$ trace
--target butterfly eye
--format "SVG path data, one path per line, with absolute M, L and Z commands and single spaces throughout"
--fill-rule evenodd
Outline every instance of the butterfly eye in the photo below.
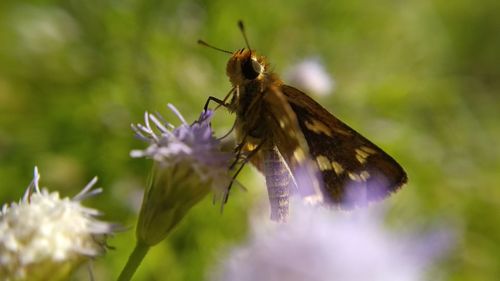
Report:
M 245 78 L 251 80 L 255 79 L 256 78 L 262 73 L 263 69 L 262 65 L 257 61 L 251 58 L 246 59 L 242 64 L 242 72 Z

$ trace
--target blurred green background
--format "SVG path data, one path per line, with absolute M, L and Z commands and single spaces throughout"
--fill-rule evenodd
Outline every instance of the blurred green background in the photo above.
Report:
M 149 161 L 129 158 L 129 150 L 145 146 L 133 137 L 129 123 L 141 122 L 144 110 L 163 112 L 171 120 L 165 108 L 167 102 L 174 103 L 189 121 L 197 117 L 208 95 L 223 97 L 231 87 L 224 73 L 228 56 L 197 45 L 195 40 L 202 38 L 218 47 L 234 50 L 245 45 L 236 25 L 238 19 L 244 20 L 252 47 L 268 57 L 278 74 L 306 58 L 318 58 L 336 81 L 336 89 L 332 95 L 315 98 L 339 117 L 388 151 L 407 169 L 411 181 L 404 189 L 383 203 L 388 208 L 390 221 L 401 229 L 443 226 L 456 234 L 455 246 L 436 270 L 436 276 L 445 280 L 498 280 L 500 276 L 500 125 L 500 2 L 496 0 L 474 1 L 467 0 L 349 1 L 148 1 L 76 1 L 26 1 L 2 0 L 0 6 L 0 203 L 18 200 L 31 180 L 34 164 L 39 166 L 42 184 L 67 196 L 75 194 L 96 174 L 105 193 L 85 203 L 104 212 L 104 219 L 133 227 L 150 166 Z M 220 254 L 247 235 L 247 216 L 255 203 L 266 199 L 264 181 L 255 170 L 248 168 L 239 179 L 250 191 L 236 189 L 222 215 L 209 197 L 192 210 L 168 240 L 152 250 L 137 273 L 136 280 L 202 280 L 213 270 Z M 133 230 L 115 235 L 108 243 L 117 248 L 94 262 L 96 280 L 112 280 L 116 277 L 132 248 Z M 220 111 L 216 124 L 221 133 L 230 127 L 232 119 Z M 84 278 L 86 272 L 79 272 L 74 279 Z

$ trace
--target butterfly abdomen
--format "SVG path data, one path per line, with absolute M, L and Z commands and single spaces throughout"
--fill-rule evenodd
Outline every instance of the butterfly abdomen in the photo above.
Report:
M 281 155 L 276 147 L 272 144 L 268 147 L 263 147 L 264 163 L 264 172 L 271 208 L 271 219 L 275 221 L 286 221 L 289 209 L 289 202 L 291 179 L 290 173 Z

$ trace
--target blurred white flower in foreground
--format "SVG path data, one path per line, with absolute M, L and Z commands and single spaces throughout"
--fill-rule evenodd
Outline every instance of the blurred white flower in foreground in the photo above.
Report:
M 161 116 L 156 116 L 145 112 L 144 125 L 138 124 L 132 127 L 138 136 L 150 145 L 144 150 L 132 150 L 131 157 L 146 157 L 154 160 L 154 166 L 150 182 L 145 192 L 137 229 L 137 235 L 140 242 L 150 246 L 154 245 L 163 240 L 173 227 L 182 219 L 189 209 L 201 200 L 212 190 L 216 198 L 220 198 L 225 191 L 231 179 L 228 168 L 233 153 L 222 152 L 221 142 L 214 137 L 210 124 L 214 112 L 208 111 L 202 112 L 198 120 L 189 125 L 173 105 L 169 104 L 169 108 L 175 113 L 182 122 L 180 126 L 176 127 L 164 121 Z
M 341 213 L 319 208 L 300 206 L 291 216 L 288 224 L 271 224 L 260 221 L 253 224 L 253 233 L 248 244 L 232 250 L 230 254 L 225 260 L 215 280 L 230 281 L 248 281 L 252 280 L 271 281 L 285 280 L 290 281 L 330 281 L 334 280 L 347 281 L 362 281 L 366 280 L 377 281 L 410 281 L 423 280 L 429 265 L 437 255 L 449 246 L 448 235 L 433 236 L 431 241 L 400 236 L 385 229 L 380 219 L 366 213 Z M 434 249 L 425 247 L 430 241 Z M 427 250 L 422 250 L 421 246 Z
M 318 59 L 306 59 L 290 68 L 289 70 L 285 71 L 285 78 L 287 83 L 294 86 L 307 93 L 322 96 L 327 95 L 334 91 L 335 86 L 335 82 L 322 65 Z
M 96 210 L 81 206 L 80 201 L 100 193 L 102 189 L 92 189 L 98 178 L 94 178 L 79 194 L 72 198 L 60 198 L 59 193 L 39 188 L 39 181 L 40 177 L 35 167 L 34 178 L 20 203 L 14 203 L 4 205 L 0 213 L 0 274 L 1 280 L 66 280 L 71 272 L 88 259 L 102 254 L 106 251 L 105 236 L 115 231 L 117 226 L 95 219 L 100 213 Z

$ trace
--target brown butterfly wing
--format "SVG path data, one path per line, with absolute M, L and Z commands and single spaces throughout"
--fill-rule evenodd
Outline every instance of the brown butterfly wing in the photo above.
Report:
M 306 140 L 300 128 L 296 115 L 290 106 L 285 95 L 283 94 L 278 86 L 270 86 L 263 93 L 263 104 L 266 115 L 266 126 L 270 135 L 267 136 L 276 147 L 284 159 L 300 195 L 312 203 L 323 202 L 322 179 L 315 163 L 310 156 L 309 148 Z
M 305 149 L 316 163 L 318 168 L 321 172 L 326 202 L 346 208 L 350 208 L 355 206 L 382 199 L 402 186 L 407 180 L 407 175 L 400 165 L 390 156 L 377 146 L 335 117 L 306 94 L 290 86 L 282 85 L 280 91 L 287 99 L 287 107 L 294 111 L 293 115 L 307 144 Z

